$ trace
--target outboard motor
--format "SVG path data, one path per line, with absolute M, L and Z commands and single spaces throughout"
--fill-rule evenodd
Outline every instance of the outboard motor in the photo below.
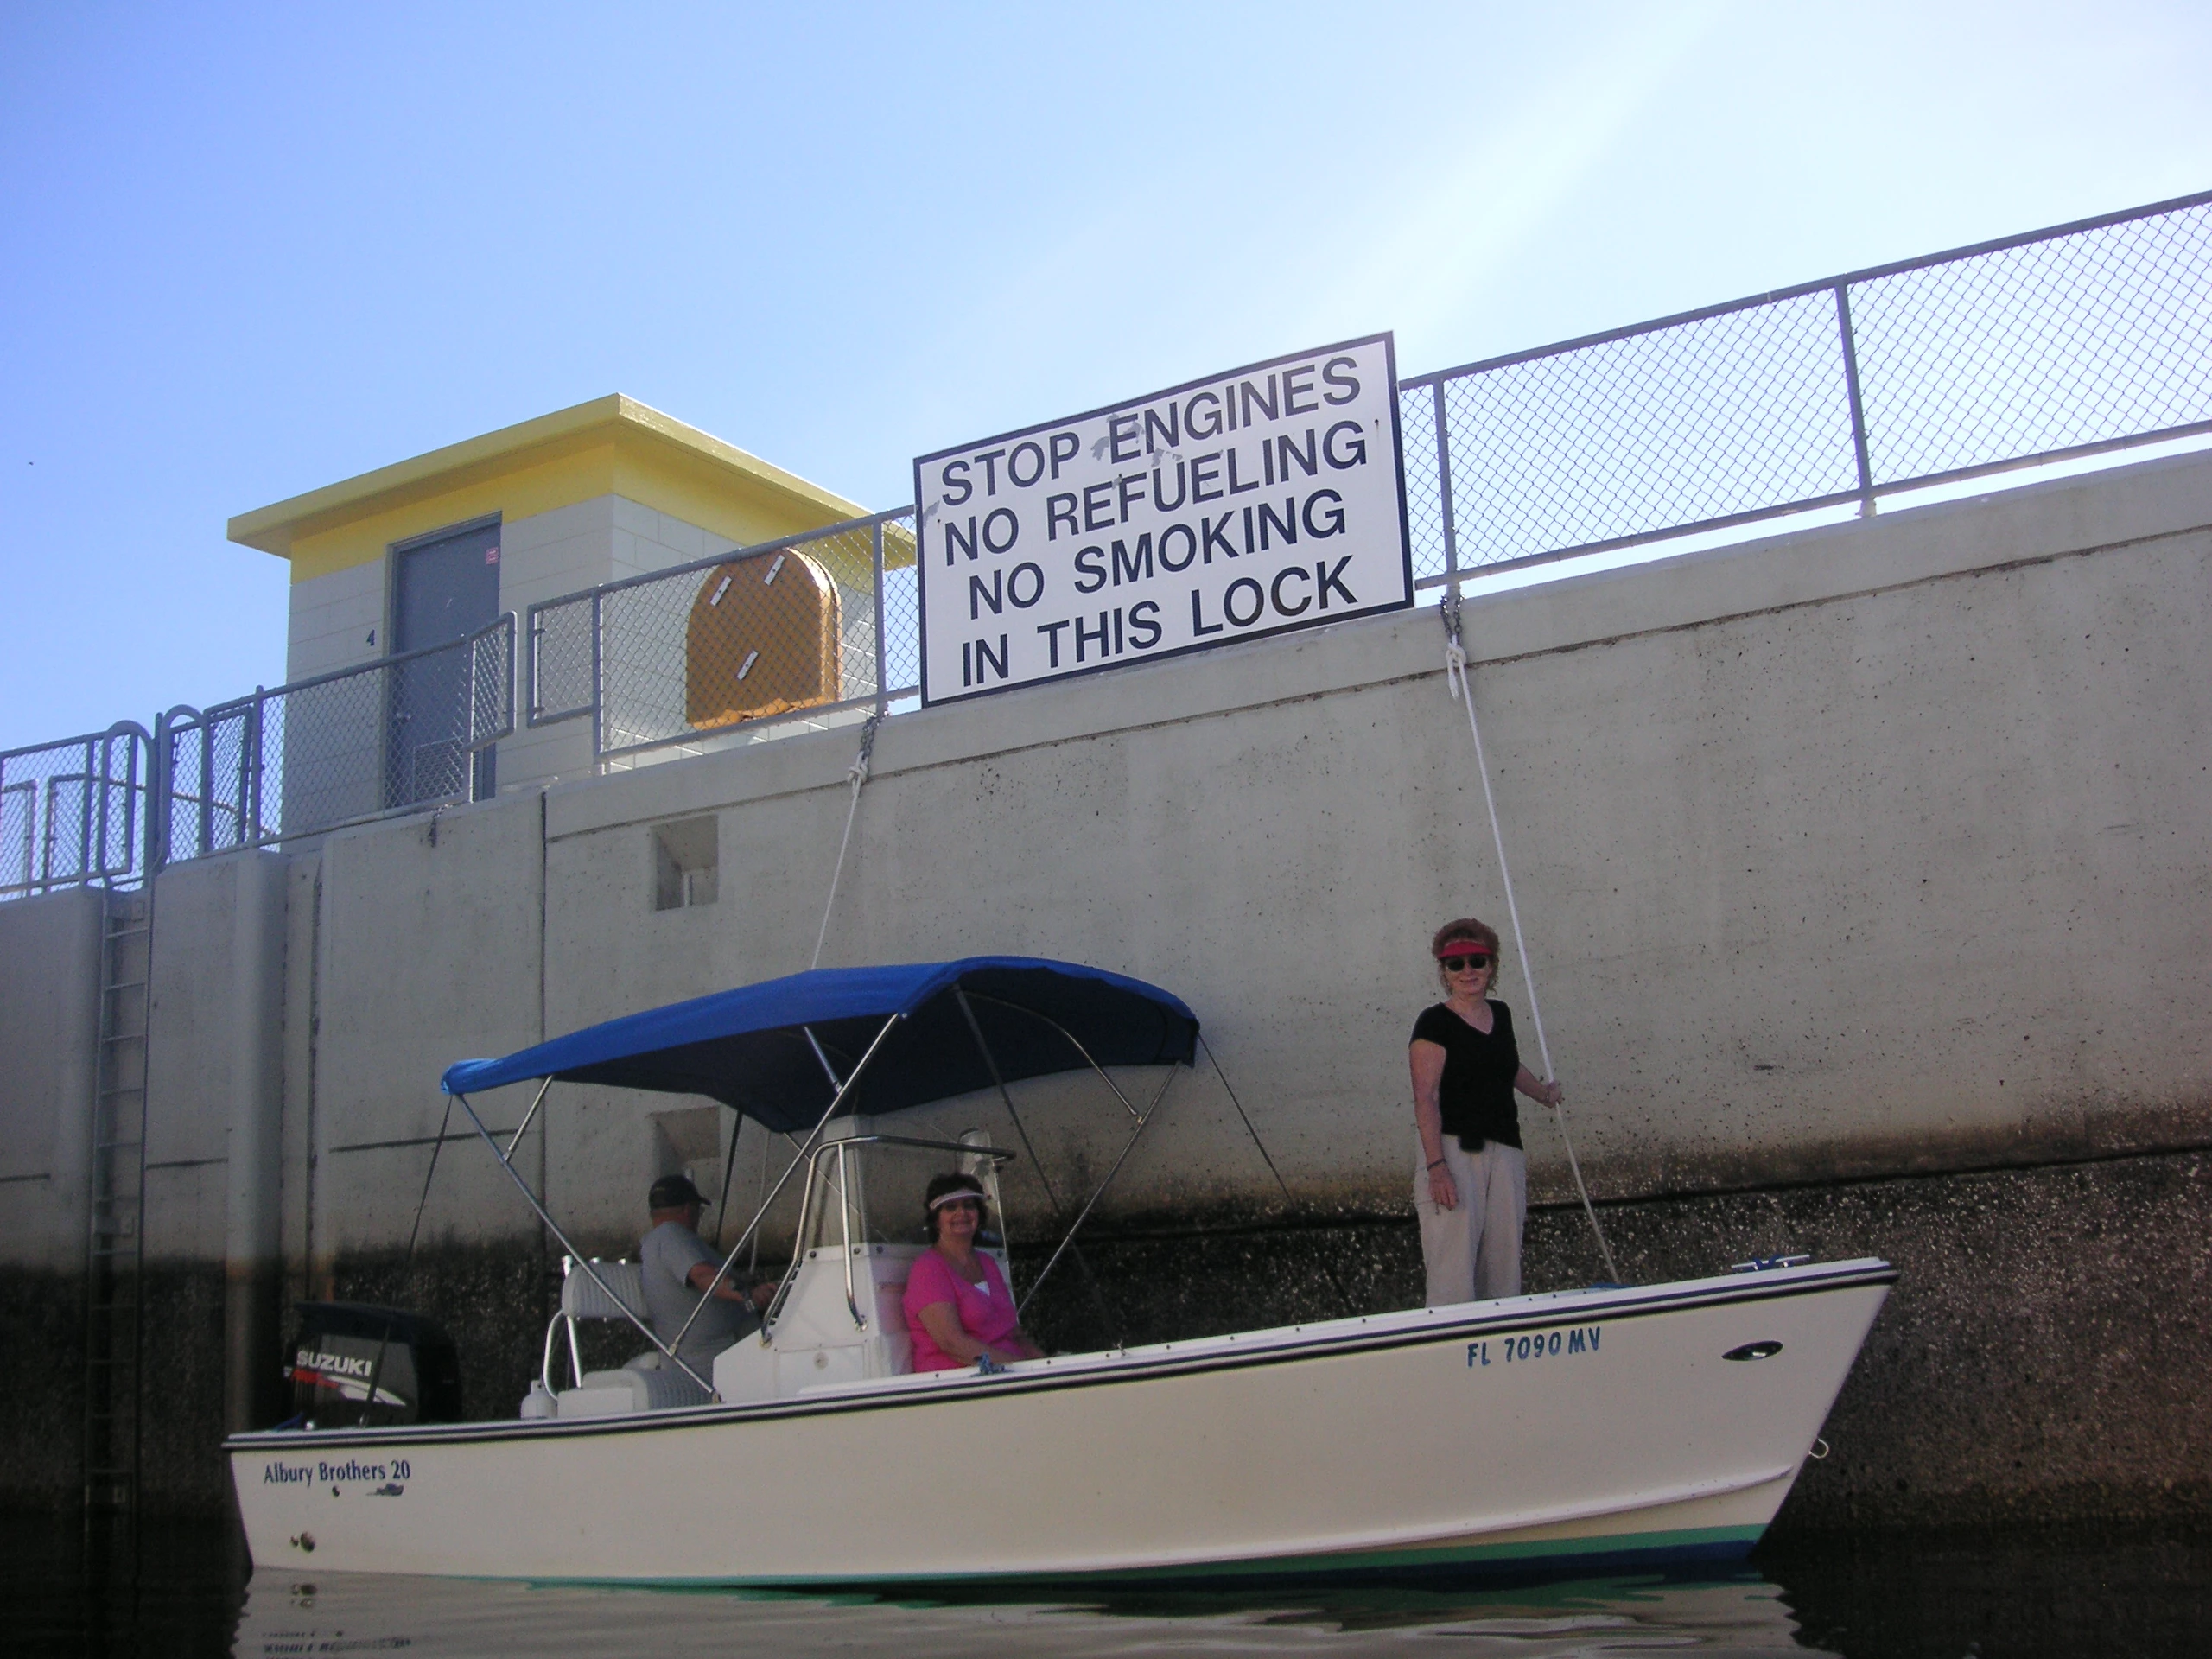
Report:
M 313 1426 L 327 1427 L 461 1421 L 462 1399 L 458 1351 L 450 1337 L 435 1322 L 419 1314 L 359 1303 L 297 1303 L 302 1325 L 286 1374 L 293 1384 L 294 1413 Z

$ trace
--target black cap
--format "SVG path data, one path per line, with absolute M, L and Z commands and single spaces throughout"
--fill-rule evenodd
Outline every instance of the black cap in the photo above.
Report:
M 709 1204 L 687 1176 L 679 1173 L 662 1176 L 653 1183 L 649 1194 L 649 1209 L 654 1211 L 696 1204 L 705 1208 Z

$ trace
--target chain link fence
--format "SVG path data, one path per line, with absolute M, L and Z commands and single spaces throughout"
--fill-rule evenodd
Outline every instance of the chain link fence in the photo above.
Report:
M 912 510 L 902 509 L 727 552 L 543 603 L 530 611 L 527 632 L 528 726 L 589 720 L 596 760 L 619 763 L 655 750 L 697 751 L 874 713 L 918 689 L 918 619 Z
M 1408 513 L 1418 587 L 1772 518 L 2021 467 L 2212 431 L 2212 193 L 1865 271 L 1400 383 Z M 261 692 L 207 710 L 0 754 L 0 899 L 90 881 L 128 886 L 154 863 L 275 841 L 493 791 L 498 743 L 515 729 L 514 616 L 464 640 Z M 588 721 L 594 764 L 621 766 L 655 752 L 692 753 L 899 709 L 918 691 L 920 640 L 913 510 L 905 507 L 564 596 L 528 612 L 523 678 L 529 728 Z
M 1419 584 L 1434 588 L 1471 570 L 1499 570 L 1853 501 L 1990 473 L 2212 430 L 2212 193 L 1829 280 L 1554 346 L 1401 382 L 1409 526 Z
M 509 612 L 469 637 L 265 690 L 203 711 L 179 710 L 164 718 L 164 859 L 181 859 L 319 833 L 398 811 L 488 798 L 496 785 L 496 743 L 513 732 L 513 660 L 517 618 Z
M 2201 195 L 1858 273 L 1400 383 L 1408 513 L 1418 587 L 1856 501 L 1868 510 L 1880 494 L 2212 429 L 2212 192 Z M 920 647 L 912 511 L 904 509 L 568 596 L 531 613 L 531 724 L 589 718 L 601 764 L 670 747 L 684 752 L 827 724 L 840 713 L 892 706 L 917 690 Z

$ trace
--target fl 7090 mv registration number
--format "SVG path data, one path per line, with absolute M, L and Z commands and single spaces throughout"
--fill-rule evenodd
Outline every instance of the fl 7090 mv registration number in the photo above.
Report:
M 1470 1369 L 1527 1362 L 1599 1352 L 1603 1326 L 1594 1325 L 1479 1339 L 1467 1343 L 1466 1364 Z

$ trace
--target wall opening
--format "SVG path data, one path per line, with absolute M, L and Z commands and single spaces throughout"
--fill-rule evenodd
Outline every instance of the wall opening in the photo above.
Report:
M 655 872 L 654 910 L 664 911 L 715 903 L 718 895 L 718 818 L 709 816 L 657 825 L 652 832 Z

